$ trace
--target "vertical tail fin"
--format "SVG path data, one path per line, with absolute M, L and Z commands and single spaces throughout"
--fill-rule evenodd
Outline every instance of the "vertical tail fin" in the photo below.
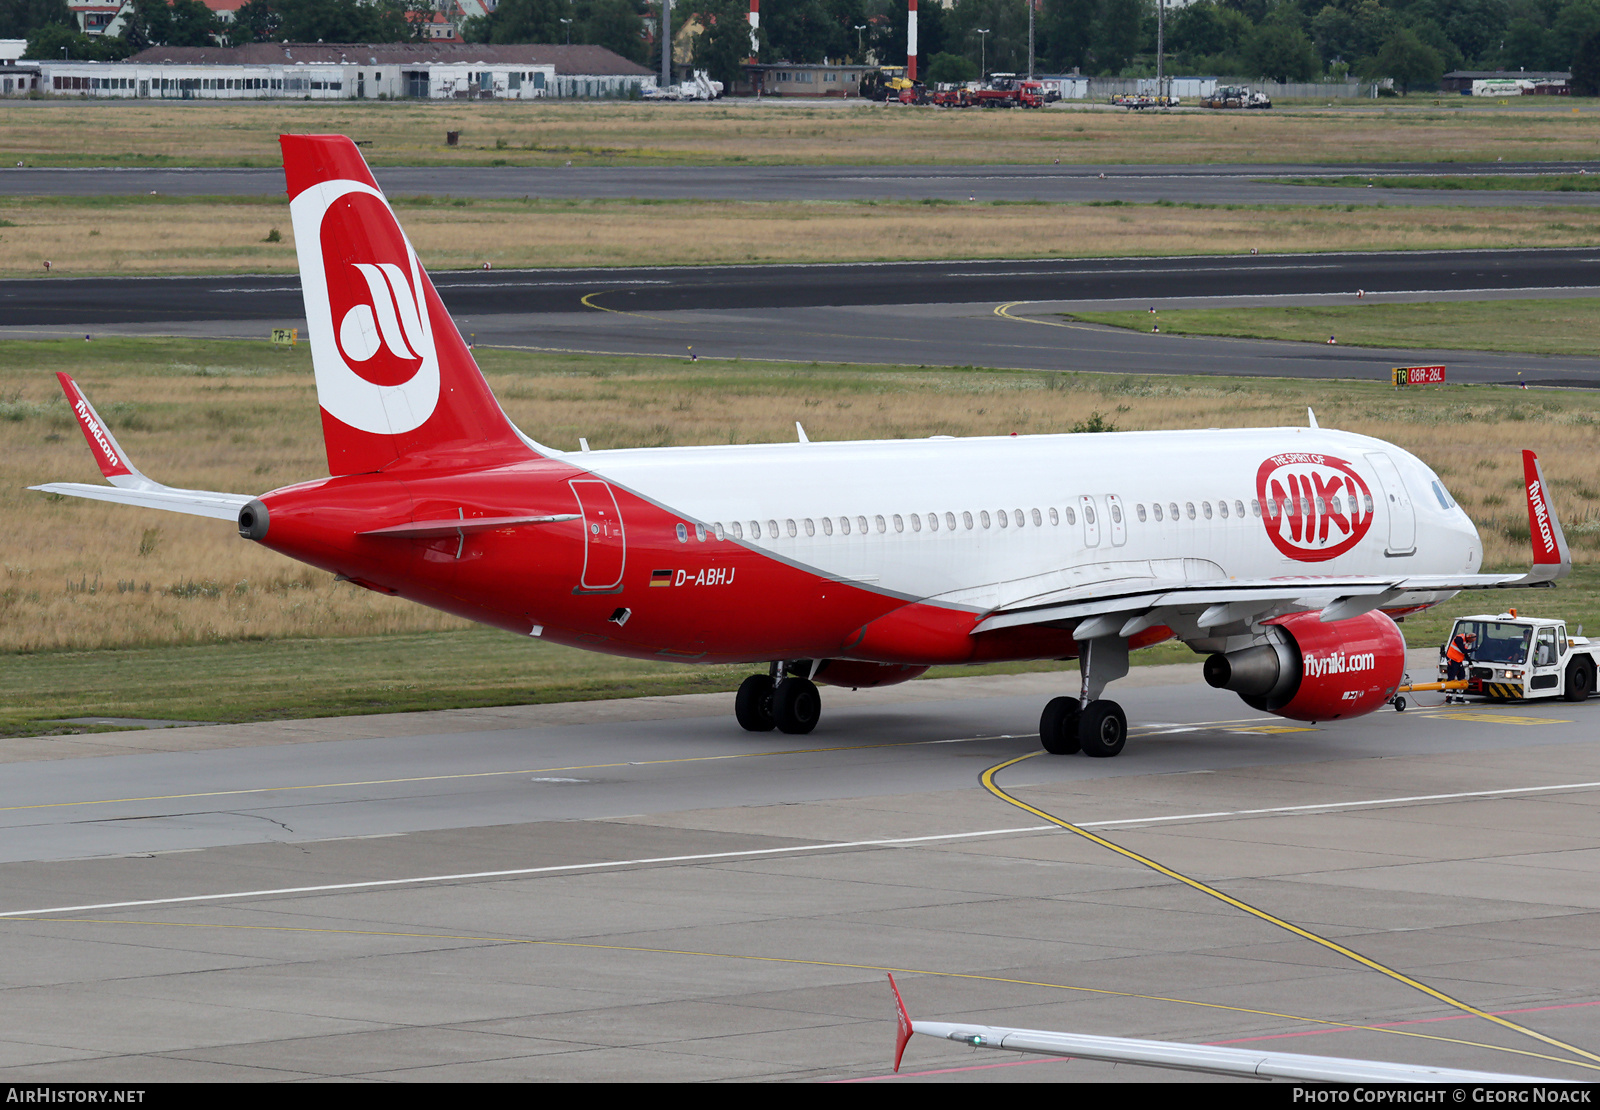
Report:
M 490 465 L 529 457 L 535 452 L 504 415 L 354 143 L 342 136 L 284 136 L 280 136 L 330 474 L 372 472 L 414 455 L 451 458 L 465 465 Z

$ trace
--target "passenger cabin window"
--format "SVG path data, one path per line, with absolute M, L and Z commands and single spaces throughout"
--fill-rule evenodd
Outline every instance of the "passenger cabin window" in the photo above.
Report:
M 842 535 L 849 535 L 851 532 L 851 522 L 848 516 L 840 517 L 840 530 Z
M 964 511 L 962 515 L 964 525 L 967 530 L 972 530 L 974 526 L 973 514 L 969 511 Z
M 734 521 L 731 525 L 733 535 L 736 540 L 743 540 L 743 530 L 740 522 Z
M 831 536 L 834 530 L 831 517 L 823 517 L 821 520 L 822 529 L 825 536 Z
M 1219 513 L 1222 519 L 1228 519 L 1229 515 L 1229 508 L 1228 503 L 1224 500 L 1220 500 L 1218 506 Z
M 920 515 L 916 514 L 910 514 L 910 522 L 912 531 L 920 533 L 922 529 L 922 524 Z
M 940 522 L 938 514 L 930 512 L 928 515 L 928 526 L 930 531 L 938 531 Z
M 1001 510 L 996 513 L 996 521 L 1000 528 L 1008 528 L 1010 523 L 1009 513 L 1005 510 Z
M 898 533 L 904 532 L 904 522 L 903 517 L 899 514 L 894 514 L 893 519 L 894 530 Z
M 814 523 L 812 518 L 804 518 L 803 523 L 805 532 L 808 537 L 815 536 L 816 532 Z
M 859 531 L 863 534 L 867 534 L 869 530 L 867 517 L 863 515 L 859 515 L 856 519 Z
M 1032 521 L 1035 527 L 1042 526 L 1042 518 L 1040 510 L 1035 508 L 1031 510 L 1031 515 Z
M 1245 516 L 1245 510 L 1242 500 L 1236 500 L 1234 504 L 1237 517 L 1242 520 Z
M 1162 506 L 1158 503 L 1154 503 L 1152 506 L 1152 510 L 1154 518 L 1157 522 L 1161 522 L 1163 519 L 1163 511 Z
M 1203 516 L 1208 520 L 1212 519 L 1213 515 L 1212 507 L 1210 501 L 1206 501 L 1202 503 Z
M 880 534 L 887 532 L 887 527 L 885 517 L 881 515 L 877 515 L 875 519 L 877 530 Z M 865 530 L 865 525 L 862 529 Z
M 785 525 L 788 536 L 791 538 L 797 537 L 797 528 L 796 521 L 791 518 L 785 520 Z
M 1076 524 L 1076 515 L 1075 510 L 1069 506 L 1064 508 L 1064 514 L 1066 523 L 1070 526 Z
M 991 528 L 991 519 L 989 511 L 980 511 L 979 516 L 982 528 L 987 529 Z
M 954 531 L 956 527 L 955 513 L 947 511 L 945 514 L 945 521 L 947 530 Z
M 686 524 L 681 523 L 676 524 L 676 534 L 677 538 L 680 543 L 687 543 L 688 535 Z

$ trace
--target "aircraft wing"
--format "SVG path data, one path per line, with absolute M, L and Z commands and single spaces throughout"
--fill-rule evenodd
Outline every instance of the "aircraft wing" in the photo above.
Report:
M 906 1043 L 916 1033 L 983 1048 L 1122 1063 L 1251 1078 L 1341 1083 L 1553 1083 L 1561 1080 L 1357 1059 L 1315 1056 L 1218 1046 L 1099 1036 L 962 1023 L 912 1021 L 891 975 L 890 979 L 897 1010 L 897 1040 L 894 1070 L 898 1072 Z
M 109 486 L 74 483 L 49 483 L 28 488 L 37 491 L 119 503 L 235 521 L 241 509 L 253 499 L 253 495 L 175 488 L 151 480 L 131 464 L 126 453 L 72 378 L 63 372 L 58 377 L 82 432 Z
M 1123 579 L 1109 585 L 1082 585 L 1025 599 L 991 610 L 972 630 L 976 633 L 1026 625 L 1078 621 L 1074 636 L 1081 641 L 1113 634 L 1128 637 L 1184 611 L 1201 630 L 1282 613 L 1320 609 L 1322 622 L 1342 620 L 1397 603 L 1405 604 L 1406 595 L 1546 586 L 1571 572 L 1571 556 L 1534 452 L 1523 452 L 1534 566 L 1524 574 L 1407 575 L 1379 576 L 1294 576 L 1252 579 Z

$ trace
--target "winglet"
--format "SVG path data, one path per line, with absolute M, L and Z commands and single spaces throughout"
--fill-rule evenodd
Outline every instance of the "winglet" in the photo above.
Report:
M 126 488 L 143 489 L 156 489 L 158 484 L 151 481 L 133 466 L 109 429 L 72 378 L 66 372 L 58 372 L 57 376 L 84 436 L 104 477 L 113 485 Z
M 896 1045 L 893 1070 L 897 1074 L 906 1045 L 913 1034 L 912 1022 L 891 973 L 887 977 L 894 996 L 897 1013 L 897 1024 Z
M 1553 578 L 1565 576 L 1570 570 L 1571 556 L 1561 525 L 1548 496 L 1548 490 L 1537 457 L 1532 450 L 1523 450 L 1523 457 L 1533 558 L 1536 570 L 1540 567 L 1554 567 L 1559 569 L 1553 575 L 1548 572 L 1541 576 Z

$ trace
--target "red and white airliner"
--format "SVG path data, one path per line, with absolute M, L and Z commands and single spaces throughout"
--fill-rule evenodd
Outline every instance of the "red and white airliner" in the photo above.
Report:
M 343 136 L 281 138 L 330 476 L 255 496 L 165 487 L 137 471 L 72 380 L 60 378 L 110 486 L 55 482 L 34 489 L 233 520 L 243 537 L 361 585 L 508 630 L 590 650 L 649 659 L 768 665 L 740 686 L 735 715 L 745 729 L 808 733 L 820 717 L 817 682 L 860 688 L 909 680 L 931 665 L 1078 657 L 1080 692 L 1044 707 L 1040 738 L 1048 752 L 1114 756 L 1125 746 L 1126 715 L 1101 693 L 1128 669 L 1128 651 L 1174 638 L 1207 655 L 1205 677 L 1259 710 L 1322 722 L 1368 713 L 1389 701 L 1402 678 L 1404 641 L 1392 618 L 1472 589 L 1548 583 L 1566 573 L 1571 561 L 1534 456 L 1524 452 L 1535 565 L 1527 575 L 1478 575 L 1482 548 L 1474 526 L 1426 464 L 1389 442 L 1309 427 L 849 442 L 748 445 L 563 452 L 530 440 L 502 412 L 356 147 Z

